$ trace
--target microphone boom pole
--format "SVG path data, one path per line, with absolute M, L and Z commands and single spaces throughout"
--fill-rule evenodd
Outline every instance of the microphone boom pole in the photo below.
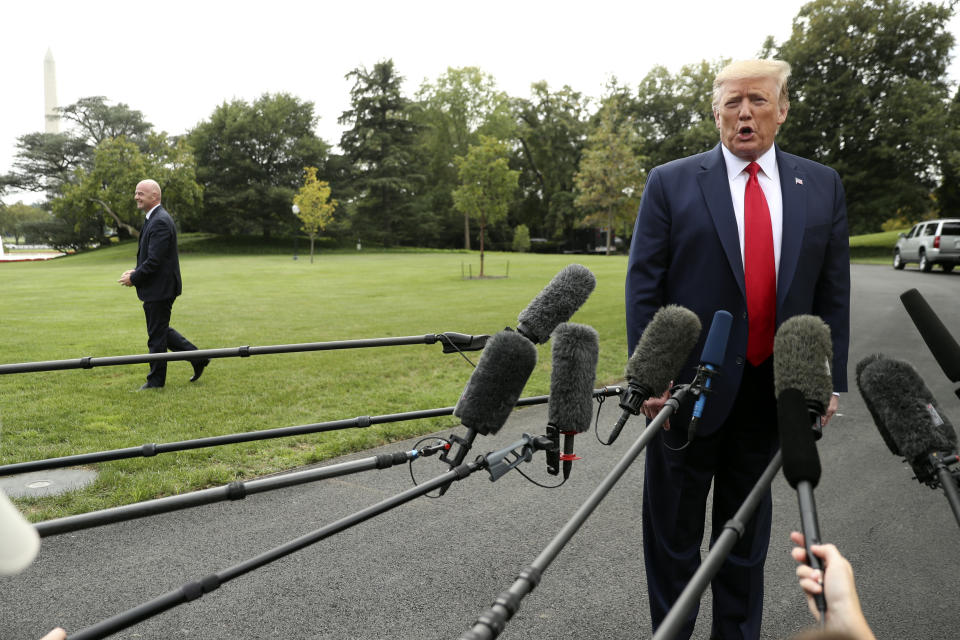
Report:
M 493 604 L 479 616 L 473 627 L 460 636 L 460 640 L 490 640 L 499 636 L 506 624 L 518 610 L 522 599 L 538 585 L 543 573 L 627 470 L 662 426 L 679 407 L 689 390 L 689 386 L 682 386 L 668 399 L 659 413 L 647 426 L 634 443 L 613 469 L 601 482 L 571 518 L 529 566 L 523 569 L 511 587 L 497 597 Z
M 96 367 L 148 363 L 160 361 L 173 361 L 251 356 L 258 355 L 390 346 L 443 343 L 443 353 L 482 350 L 489 335 L 475 336 L 453 332 L 415 336 L 276 345 L 264 346 L 247 346 L 162 353 L 100 357 L 86 357 L 74 359 L 5 364 L 0 365 L 0 375 L 7 374 L 76 369 L 90 369 Z

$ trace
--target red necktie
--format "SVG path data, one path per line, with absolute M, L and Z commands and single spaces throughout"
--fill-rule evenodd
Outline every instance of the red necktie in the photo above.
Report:
M 772 355 L 776 315 L 776 275 L 772 228 L 768 206 L 757 177 L 760 166 L 754 161 L 746 167 L 749 174 L 744 197 L 745 275 L 746 297 L 749 322 L 748 333 L 747 360 L 755 367 Z

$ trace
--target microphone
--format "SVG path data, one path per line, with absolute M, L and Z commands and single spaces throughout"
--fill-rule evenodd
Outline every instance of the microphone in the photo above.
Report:
M 931 455 L 956 456 L 958 444 L 957 436 L 952 425 L 915 369 L 907 362 L 890 358 L 877 354 L 866 358 L 858 364 L 857 384 L 878 429 L 891 452 L 904 458 L 911 466 L 918 480 L 933 487 L 937 484 L 935 464 L 930 459 Z
M 802 532 L 804 536 L 807 564 L 814 569 L 823 571 L 822 563 L 811 551 L 811 545 L 821 543 L 813 490 L 820 480 L 821 468 L 815 442 L 815 433 L 810 427 L 808 412 L 808 403 L 802 391 L 791 387 L 782 391 L 777 397 L 778 413 L 778 427 L 780 438 L 784 475 L 788 482 L 797 492 L 800 511 Z M 826 602 L 822 594 L 817 594 L 815 601 L 820 614 L 821 625 L 825 619 Z
M 718 310 L 714 314 L 701 356 L 701 366 L 698 372 L 698 378 L 703 378 L 702 390 L 694 405 L 688 429 L 688 442 L 692 441 L 696 434 L 696 428 L 705 407 L 707 395 L 711 390 L 712 378 L 717 372 L 724 359 L 732 323 L 732 315 L 724 310 Z
M 577 264 L 570 264 L 557 273 L 547 286 L 538 294 L 518 316 L 517 331 L 535 344 L 542 344 L 548 341 L 552 332 L 560 323 L 568 321 L 572 316 L 585 302 L 595 288 L 596 280 L 592 272 L 584 266 Z
M 804 399 L 816 439 L 821 435 L 820 417 L 825 415 L 833 389 L 831 372 L 832 348 L 830 329 L 820 318 L 810 315 L 798 315 L 787 320 L 779 327 L 774 340 L 774 379 L 775 393 L 778 398 L 788 389 L 798 390 Z
M 884 421 L 880 419 L 878 411 L 872 401 L 873 389 L 869 394 L 863 391 L 862 377 L 863 371 L 873 363 L 886 358 L 880 354 L 873 354 L 865 357 L 856 365 L 856 383 L 866 406 L 869 412 L 872 416 L 883 441 L 892 454 L 903 457 L 899 447 L 892 437 Z M 868 386 L 873 384 L 871 381 Z
M 439 458 L 453 467 L 461 465 L 477 434 L 488 435 L 497 433 L 502 427 L 520 396 L 523 389 L 537 362 L 537 350 L 533 343 L 516 332 L 505 329 L 489 339 L 474 370 L 452 413 L 469 429 L 465 439 L 452 434 L 450 440 L 458 445 L 458 451 L 452 459 L 445 453 Z
M 593 390 L 599 351 L 598 334 L 593 328 L 585 325 L 567 322 L 559 324 L 553 335 L 551 385 L 549 398 L 547 435 L 556 446 L 547 452 L 547 471 L 552 475 L 558 475 L 559 461 L 563 461 L 563 476 L 565 481 L 569 477 L 573 461 L 581 459 L 574 455 L 574 439 L 576 434 L 588 431 L 591 423 Z M 559 453 L 559 435 L 564 434 L 563 455 Z
M 658 310 L 644 330 L 632 355 L 628 361 L 625 373 L 628 384 L 619 404 L 623 411 L 612 431 L 607 445 L 612 445 L 630 416 L 639 414 L 642 403 L 648 398 L 660 396 L 677 376 L 698 340 L 701 329 L 701 322 L 695 313 L 679 305 L 667 305 Z
M 2 491 L 0 491 L 0 575 L 7 576 L 16 574 L 24 570 L 35 558 L 39 550 L 40 543 L 39 536 L 35 528 L 29 524 L 16 507 Z
M 925 342 L 940 366 L 951 382 L 960 382 L 960 346 L 916 288 L 905 292 L 900 296 L 903 304 Z M 960 388 L 957 393 L 960 398 Z

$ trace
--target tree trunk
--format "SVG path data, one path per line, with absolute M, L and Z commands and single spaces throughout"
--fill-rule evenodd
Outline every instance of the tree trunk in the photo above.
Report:
M 102 200 L 95 198 L 91 198 L 91 201 L 95 202 L 101 205 L 113 219 L 119 228 L 126 230 L 132 237 L 139 238 L 140 232 L 134 227 L 126 223 L 122 222 L 115 212 L 113 212 L 109 205 Z
M 482 279 L 484 276 L 484 236 L 485 226 L 483 218 L 481 218 L 480 227 L 480 272 L 479 277 Z
M 470 239 L 470 235 L 469 214 L 464 212 L 465 232 L 465 250 L 469 251 L 471 246 Z

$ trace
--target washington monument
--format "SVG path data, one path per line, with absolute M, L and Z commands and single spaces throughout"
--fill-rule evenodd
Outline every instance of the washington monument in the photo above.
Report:
M 60 118 L 57 112 L 56 78 L 55 65 L 51 50 L 48 48 L 44 60 L 45 127 L 45 133 L 59 133 L 59 122 Z

